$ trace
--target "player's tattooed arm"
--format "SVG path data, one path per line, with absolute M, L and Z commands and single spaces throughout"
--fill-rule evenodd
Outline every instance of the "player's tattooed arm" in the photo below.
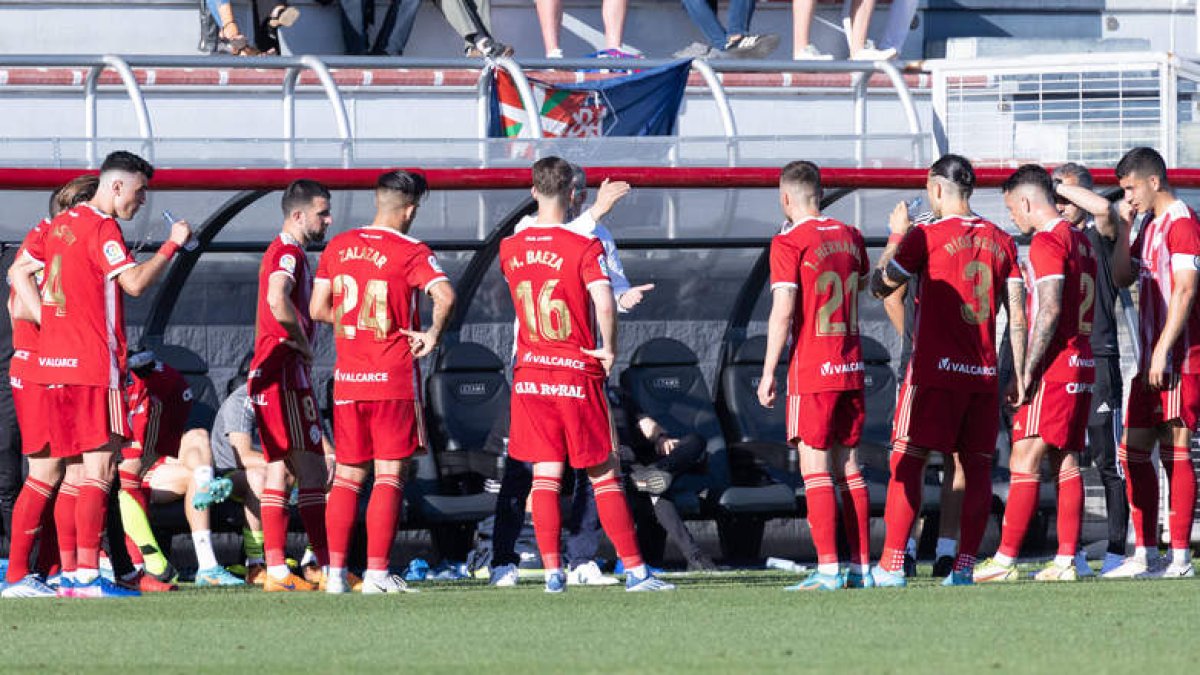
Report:
M 1024 394 L 1024 368 L 1026 360 L 1026 348 L 1028 336 L 1028 324 L 1025 312 L 1026 296 L 1024 284 L 1018 279 L 1012 279 L 1006 285 L 1006 311 L 1008 319 L 1009 340 L 1013 358 L 1013 378 L 1015 398 L 1012 403 L 1018 403 Z
M 1023 379 L 1027 396 L 1032 395 L 1037 383 L 1035 379 L 1044 369 L 1044 361 L 1062 312 L 1062 296 L 1064 281 L 1062 277 L 1039 279 L 1035 289 L 1038 299 L 1038 311 L 1033 321 L 1025 363 Z
M 899 287 L 907 283 L 909 275 L 897 265 L 891 264 L 903 237 L 912 229 L 912 223 L 909 217 L 908 208 L 906 202 L 900 202 L 893 210 L 889 217 L 889 229 L 891 233 L 876 268 L 871 275 L 870 288 L 872 295 L 879 299 L 885 298 L 894 292 Z
M 15 318 L 29 320 L 40 324 L 41 314 L 41 299 L 36 280 L 36 274 L 42 268 L 42 264 L 34 260 L 29 256 L 21 255 L 11 266 L 8 273 L 8 279 L 15 295 L 14 299 L 10 306 L 10 315 Z
M 775 381 L 775 372 L 786 344 L 795 309 L 797 290 L 794 286 L 780 286 L 772 290 L 772 307 L 768 323 L 767 344 L 762 373 L 757 392 L 758 399 L 761 405 L 768 408 L 774 407 L 777 391 L 777 385 Z
M 400 328 L 400 333 L 408 337 L 411 350 L 414 358 L 421 358 L 432 352 L 439 343 L 442 334 L 455 305 L 456 297 L 451 284 L 446 280 L 442 280 L 430 287 L 427 291 L 434 304 L 431 323 L 430 327 L 425 331 L 414 331 Z

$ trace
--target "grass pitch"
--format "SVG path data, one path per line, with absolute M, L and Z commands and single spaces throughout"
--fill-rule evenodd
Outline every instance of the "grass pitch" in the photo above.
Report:
M 1196 581 L 1085 581 L 1058 585 L 1027 582 L 971 588 L 941 588 L 925 576 L 908 589 L 806 594 L 782 592 L 796 576 L 762 572 L 682 577 L 674 594 L 626 594 L 620 587 L 574 588 L 559 596 L 544 595 L 540 582 L 525 581 L 516 589 L 493 589 L 478 581 L 420 585 L 421 593 L 396 596 L 267 595 L 255 590 L 191 590 L 130 600 L 0 600 L 0 672 L 267 672 L 317 673 L 382 672 L 902 672 L 1145 672 L 1150 669 L 1183 672 L 1196 666 L 1195 634 L 1200 624 L 1200 584 Z

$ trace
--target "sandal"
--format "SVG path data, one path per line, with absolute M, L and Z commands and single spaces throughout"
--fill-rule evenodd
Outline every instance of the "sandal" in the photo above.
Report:
M 236 23 L 227 23 L 221 30 L 218 42 L 218 51 L 238 56 L 254 56 L 259 55 L 258 50 L 249 45 L 247 38 L 242 35 Z
M 300 9 L 282 4 L 275 6 L 272 10 L 267 21 L 268 26 L 273 29 L 281 27 L 290 27 L 294 25 L 300 16 Z

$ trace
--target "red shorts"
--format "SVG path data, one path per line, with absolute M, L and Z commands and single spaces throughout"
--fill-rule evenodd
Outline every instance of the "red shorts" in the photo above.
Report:
M 74 457 L 107 445 L 114 435 L 125 440 L 129 437 L 127 404 L 123 391 L 99 386 L 77 385 L 53 385 L 47 387 L 46 393 L 50 414 L 48 421 L 52 455 L 56 457 Z
M 1089 418 L 1093 384 L 1049 382 L 1042 381 L 1031 401 L 1018 409 L 1013 417 L 1012 437 L 1013 443 L 1032 437 L 1040 437 L 1051 446 L 1070 452 L 1077 452 L 1084 449 Z
M 1200 375 L 1194 374 L 1173 375 L 1173 387 L 1161 391 L 1152 389 L 1146 384 L 1146 380 L 1140 375 L 1134 378 L 1131 383 L 1125 418 L 1125 427 L 1150 429 L 1179 419 L 1187 429 L 1196 430 L 1200 417 Z
M 344 464 L 361 464 L 376 460 L 398 460 L 410 457 L 420 449 L 428 447 L 420 402 L 413 400 L 373 400 L 367 401 L 335 400 L 333 410 L 333 429 L 337 461 Z
M 905 442 L 915 447 L 942 452 L 993 453 L 999 431 L 999 392 L 969 392 L 914 385 L 906 383 L 901 386 L 894 421 L 892 440 L 894 445 L 898 442 Z
M 289 389 L 278 383 L 273 383 L 260 378 L 253 378 L 248 381 L 248 392 L 253 404 L 264 457 L 269 462 L 282 460 L 292 451 L 305 451 L 319 454 L 323 453 L 317 406 L 311 388 L 299 389 Z
M 798 439 L 809 447 L 822 450 L 831 449 L 835 443 L 847 448 L 856 448 L 859 442 L 865 418 L 865 395 L 862 389 L 845 391 L 833 391 L 806 393 L 788 396 L 787 425 L 788 442 L 794 442 Z
M 515 372 L 511 402 L 510 457 L 525 462 L 569 462 L 573 468 L 586 468 L 606 462 L 616 447 L 616 438 L 605 394 L 603 379 L 569 372 L 526 368 Z
M 45 449 L 50 442 L 50 427 L 49 422 L 50 410 L 46 386 L 10 376 L 10 382 L 16 415 L 21 437 L 21 450 L 24 455 L 34 455 Z

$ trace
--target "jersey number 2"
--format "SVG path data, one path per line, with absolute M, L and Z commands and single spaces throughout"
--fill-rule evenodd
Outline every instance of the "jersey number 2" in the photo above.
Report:
M 857 272 L 849 273 L 844 283 L 837 272 L 830 270 L 820 274 L 815 282 L 818 293 L 829 293 L 829 299 L 818 308 L 816 333 L 822 336 L 854 335 L 858 333 L 858 310 L 859 276 Z M 841 307 L 844 302 L 847 306 L 848 321 L 833 321 L 833 316 Z

